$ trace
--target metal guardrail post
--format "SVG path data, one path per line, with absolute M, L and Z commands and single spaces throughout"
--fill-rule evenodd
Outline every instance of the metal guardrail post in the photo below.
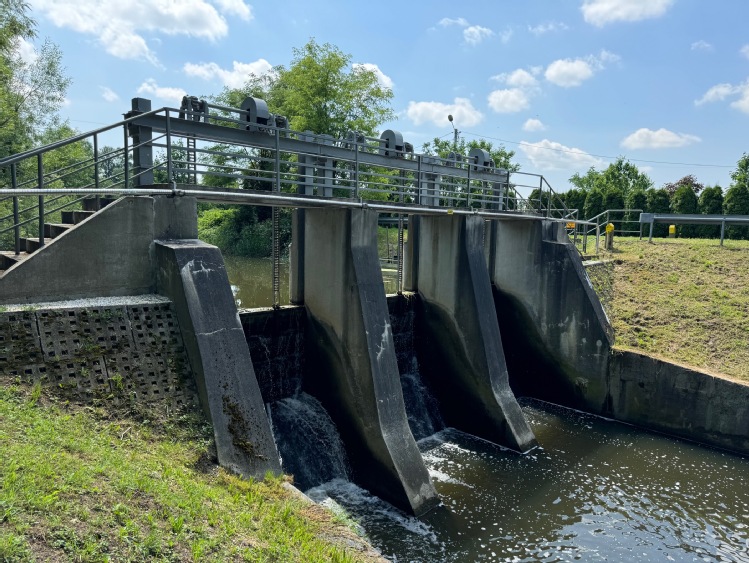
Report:
M 45 243 L 45 231 L 44 227 L 45 221 L 44 196 L 40 195 L 38 198 L 38 234 L 40 247 L 43 247 Z M 37 154 L 37 176 L 38 186 L 39 190 L 44 189 L 44 176 L 43 157 L 43 153 Z
M 722 247 L 724 242 L 725 226 L 725 220 L 721 221 L 720 241 L 720 246 Z
M 596 244 L 595 242 L 596 255 L 600 254 L 599 253 L 600 232 L 600 226 L 597 220 L 596 227 Z
M 20 254 L 20 239 L 19 210 L 18 197 L 13 195 L 14 240 L 14 251 L 16 256 Z M 11 185 L 12 189 L 17 189 L 17 172 L 16 165 L 14 162 L 11 166 Z
M 124 142 L 123 147 L 124 183 L 124 187 L 129 189 L 130 171 L 128 153 L 129 142 L 128 129 L 128 125 L 123 125 L 123 130 Z
M 96 133 L 93 136 L 94 164 L 94 181 L 95 189 L 100 189 L 100 180 L 99 159 L 98 136 Z M 101 209 L 101 199 L 99 195 L 95 196 L 96 207 L 97 211 Z
M 166 109 L 166 118 L 165 122 L 166 130 L 165 134 L 166 134 L 167 170 L 167 183 L 171 184 L 173 180 L 173 155 L 171 137 L 171 120 L 170 113 L 168 109 Z

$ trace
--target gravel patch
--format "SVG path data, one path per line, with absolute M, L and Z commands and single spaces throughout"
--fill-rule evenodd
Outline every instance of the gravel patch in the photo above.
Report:
M 100 297 L 48 302 L 42 302 L 1 305 L 0 309 L 10 312 L 30 310 L 39 310 L 81 308 L 108 307 L 143 305 L 170 303 L 169 299 L 160 295 L 150 294 L 144 294 L 146 295 L 110 297 Z

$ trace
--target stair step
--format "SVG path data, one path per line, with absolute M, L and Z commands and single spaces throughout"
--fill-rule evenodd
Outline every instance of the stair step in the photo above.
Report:
M 95 213 L 94 211 L 87 211 L 76 210 L 72 211 L 61 211 L 62 222 L 69 224 L 77 224 L 83 221 Z
M 39 238 L 29 237 L 21 237 L 21 248 L 26 250 L 25 251 L 30 254 L 40 249 L 42 245 Z M 54 240 L 50 238 L 45 238 L 43 241 L 45 245 Z
M 112 196 L 103 196 L 99 198 L 97 207 L 97 198 L 88 198 L 83 200 L 83 209 L 87 211 L 97 211 L 116 201 L 117 198 Z
M 51 238 L 55 238 L 70 229 L 71 225 L 69 224 L 60 224 L 46 223 L 44 226 L 45 233 L 45 237 Z
M 0 254 L 0 270 L 7 270 L 15 264 L 23 259 L 24 253 L 20 255 L 15 255 L 14 251 L 2 251 Z

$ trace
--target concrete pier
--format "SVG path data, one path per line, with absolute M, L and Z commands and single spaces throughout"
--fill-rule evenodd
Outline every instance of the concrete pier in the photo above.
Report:
M 516 392 L 597 412 L 610 412 L 610 399 L 607 374 L 610 349 L 613 344 L 613 330 L 586 273 L 579 254 L 567 237 L 563 224 L 549 221 L 503 221 L 494 223 L 492 233 L 494 252 L 491 258 L 491 278 L 498 292 L 498 316 L 503 317 L 500 324 L 509 323 L 506 332 L 512 332 L 513 350 L 522 356 L 511 362 Z
M 178 318 L 186 351 L 196 382 L 201 404 L 213 426 L 219 462 L 224 467 L 244 476 L 262 479 L 267 471 L 281 473 L 280 461 L 253 368 L 247 344 L 231 291 L 222 256 L 218 248 L 198 240 L 156 240 L 155 253 L 158 266 L 157 279 L 158 290 L 173 301 Z
M 409 251 L 414 258 L 406 261 L 417 266 L 408 279 L 418 288 L 419 306 L 417 349 L 423 376 L 434 390 L 446 422 L 451 426 L 518 451 L 526 451 L 536 445 L 535 438 L 517 403 L 509 385 L 507 369 L 484 252 L 484 221 L 481 217 L 449 216 L 445 217 L 420 217 L 418 235 L 409 237 Z
M 320 400 L 336 424 L 347 450 L 355 481 L 375 494 L 405 510 L 420 515 L 439 504 L 438 497 L 408 425 L 393 343 L 392 333 L 377 252 L 377 212 L 365 210 L 309 209 L 305 212 L 303 280 L 305 305 L 308 313 L 307 348 L 309 360 L 304 388 Z

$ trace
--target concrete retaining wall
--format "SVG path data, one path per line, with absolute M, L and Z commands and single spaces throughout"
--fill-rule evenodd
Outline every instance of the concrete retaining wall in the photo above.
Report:
M 30 257 L 8 269 L 0 279 L 0 303 L 29 303 L 91 297 L 135 295 L 153 293 L 155 286 L 155 269 L 153 261 L 153 241 L 158 238 L 197 238 L 197 221 L 196 202 L 194 198 L 142 197 L 123 197 L 53 240 Z
M 86 306 L 49 306 L 37 309 L 0 313 L 0 373 L 18 378 L 22 381 L 52 387 L 64 397 L 87 404 L 96 401 L 118 405 L 152 405 L 172 410 L 191 409 L 197 407 L 197 394 L 172 304 L 166 300 L 156 301 L 148 296 L 148 301 L 129 300 L 128 304 L 114 305 L 93 302 Z

